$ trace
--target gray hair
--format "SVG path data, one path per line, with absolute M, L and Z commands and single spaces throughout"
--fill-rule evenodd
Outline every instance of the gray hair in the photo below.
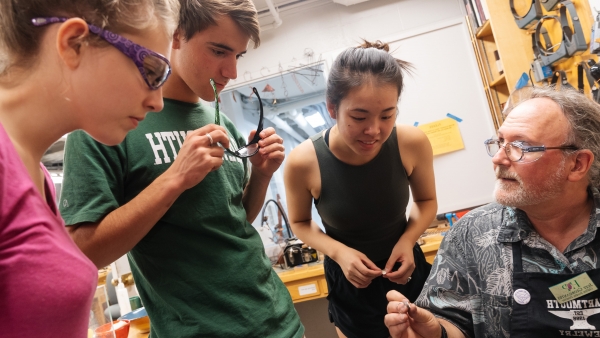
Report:
M 0 76 L 5 74 L 12 67 L 28 68 L 37 60 L 39 49 L 46 27 L 36 27 L 31 24 L 31 19 L 35 17 L 50 17 L 54 16 L 67 17 L 79 17 L 90 23 L 119 34 L 124 31 L 141 30 L 151 27 L 161 26 L 165 29 L 168 36 L 172 36 L 178 22 L 179 2 L 174 0 L 30 0 L 0 0 Z M 101 38 L 91 35 L 88 42 L 100 45 L 104 43 Z
M 576 146 L 580 149 L 588 149 L 594 154 L 594 160 L 588 173 L 589 181 L 592 186 L 596 187 L 600 186 L 600 105 L 576 90 L 568 88 L 556 90 L 555 86 L 545 86 L 543 87 L 526 87 L 512 93 L 506 108 L 503 114 L 507 115 L 520 103 L 526 100 L 536 98 L 546 98 L 551 100 L 557 104 L 567 119 L 569 124 L 570 130 L 567 136 L 566 144 L 571 144 Z

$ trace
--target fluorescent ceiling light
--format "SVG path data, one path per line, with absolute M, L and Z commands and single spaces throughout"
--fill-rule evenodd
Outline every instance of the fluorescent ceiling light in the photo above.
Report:
M 326 125 L 325 124 L 325 121 L 319 113 L 317 113 L 307 116 L 305 116 L 305 118 L 312 127 L 315 128 Z

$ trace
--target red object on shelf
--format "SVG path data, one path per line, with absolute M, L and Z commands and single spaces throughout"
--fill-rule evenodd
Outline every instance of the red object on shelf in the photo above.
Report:
M 130 325 L 130 321 L 121 319 L 122 320 L 117 320 L 112 323 L 112 325 L 118 328 L 113 329 L 110 322 L 99 327 L 95 331 L 96 337 L 101 338 L 107 338 L 112 337 L 116 336 L 116 338 L 127 338 L 129 333 Z M 118 322 L 124 322 L 122 324 Z M 114 332 L 114 336 L 113 335 Z
M 465 210 L 455 212 L 456 215 L 458 219 L 462 218 L 462 216 L 463 216 L 471 210 L 469 209 Z

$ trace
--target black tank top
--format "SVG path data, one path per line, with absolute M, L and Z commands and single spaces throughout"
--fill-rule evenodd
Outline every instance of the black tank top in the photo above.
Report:
M 321 177 L 321 192 L 318 200 L 315 200 L 315 205 L 321 217 L 327 235 L 336 240 L 363 253 L 374 262 L 388 259 L 394 246 L 404 232 L 407 224 L 406 209 L 409 199 L 409 181 L 401 160 L 397 139 L 396 127 L 383 145 L 378 155 L 368 163 L 358 166 L 346 164 L 335 157 L 324 140 L 323 132 L 311 137 L 316 151 Z

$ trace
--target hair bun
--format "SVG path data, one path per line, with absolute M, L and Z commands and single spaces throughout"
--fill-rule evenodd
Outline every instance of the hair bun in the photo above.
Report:
M 358 47 L 361 48 L 375 48 L 381 50 L 385 50 L 383 51 L 389 52 L 389 45 L 379 40 L 377 40 L 374 42 L 370 42 L 366 40 L 363 39 L 363 43 Z

